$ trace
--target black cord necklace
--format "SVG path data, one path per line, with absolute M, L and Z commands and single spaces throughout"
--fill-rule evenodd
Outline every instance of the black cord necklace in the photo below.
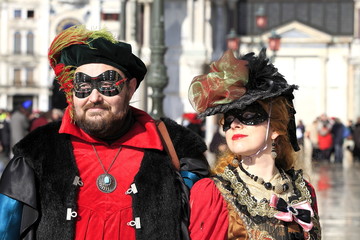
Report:
M 121 147 L 120 147 L 110 165 L 108 169 L 106 170 L 100 158 L 94 145 L 92 143 L 92 146 L 94 150 L 98 160 L 104 172 L 104 174 L 99 175 L 96 182 L 97 186 L 99 190 L 105 193 L 109 193 L 113 192 L 116 188 L 117 187 L 117 183 L 115 177 L 108 173 L 109 172 L 117 157 L 118 156 L 121 149 Z
M 290 181 L 287 176 L 283 169 L 279 168 L 279 171 L 282 178 L 282 182 L 274 186 L 269 182 L 265 182 L 263 178 L 257 176 L 249 173 L 249 172 L 245 170 L 241 162 L 239 165 L 239 167 L 241 170 L 243 172 L 254 181 L 264 186 L 265 188 L 265 189 L 274 191 L 275 193 L 280 194 L 287 191 L 289 188 L 289 183 Z

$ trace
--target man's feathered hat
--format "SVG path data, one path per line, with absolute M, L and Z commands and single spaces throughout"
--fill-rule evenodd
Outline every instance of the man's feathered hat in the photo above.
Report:
M 72 99 L 73 79 L 76 68 L 82 65 L 92 63 L 103 63 L 114 67 L 122 71 L 129 79 L 133 77 L 137 79 L 137 87 L 143 79 L 147 71 L 145 64 L 136 56 L 132 52 L 131 45 L 117 40 L 115 38 L 111 33 L 104 29 L 91 31 L 86 29 L 84 25 L 78 25 L 69 28 L 57 35 L 53 41 L 49 49 L 48 56 L 49 62 L 55 73 L 56 77 L 60 84 L 60 88 L 65 92 L 67 101 L 70 107 L 72 106 Z
M 289 108 L 290 120 L 288 127 L 288 134 L 292 145 L 295 151 L 299 150 L 296 137 L 295 118 L 294 116 L 296 112 L 293 106 L 293 90 L 299 87 L 295 85 L 289 85 L 282 74 L 271 64 L 266 56 L 266 50 L 264 47 L 256 57 L 254 53 L 249 53 L 243 56 L 239 59 L 235 58 L 231 50 L 226 51 L 222 57 L 210 65 L 210 73 L 197 76 L 191 82 L 188 95 L 191 104 L 195 110 L 199 113 L 199 117 L 209 116 L 220 113 L 225 113 L 232 109 L 242 109 L 258 100 L 265 100 L 280 96 L 285 97 L 291 107 Z

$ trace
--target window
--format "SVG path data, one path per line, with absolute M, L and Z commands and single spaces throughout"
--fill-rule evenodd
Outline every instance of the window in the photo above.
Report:
M 27 54 L 32 54 L 30 55 L 34 54 L 34 34 L 32 32 L 28 32 L 27 35 L 26 39 L 27 41 Z
M 14 85 L 17 86 L 21 86 L 21 70 L 17 68 L 15 69 L 14 70 Z
M 118 21 L 119 19 L 119 14 L 117 13 L 102 13 L 101 16 L 102 20 L 106 20 L 105 21 L 109 20 Z
M 15 32 L 14 37 L 14 53 L 16 54 L 20 54 L 21 52 L 21 36 L 20 32 Z
M 32 68 L 26 68 L 26 80 L 27 86 L 34 86 L 35 82 L 34 81 L 34 69 Z
M 21 10 L 17 9 L 18 10 L 14 10 L 14 18 L 21 18 Z
M 28 10 L 27 13 L 27 18 L 34 18 L 34 10 Z

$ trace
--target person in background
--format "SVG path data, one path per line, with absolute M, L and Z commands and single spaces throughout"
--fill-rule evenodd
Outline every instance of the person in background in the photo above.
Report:
M 15 111 L 11 114 L 10 129 L 11 142 L 10 146 L 11 148 L 18 142 L 28 134 L 30 125 L 29 117 L 30 115 L 30 111 L 22 105 L 18 105 Z
M 205 137 L 204 123 L 203 123 L 202 119 L 199 119 L 197 114 L 195 113 L 184 113 L 182 117 L 183 117 L 183 121 L 182 125 L 185 126 L 193 131 L 203 138 Z
M 337 163 L 342 163 L 343 161 L 343 147 L 344 141 L 345 135 L 344 137 L 345 127 L 339 118 L 334 118 L 333 121 L 334 122 L 332 126 L 331 131 L 333 142 L 334 153 L 335 157 L 334 162 Z
M 296 128 L 296 134 L 298 143 L 302 148 L 304 145 L 304 141 L 305 127 L 302 121 L 303 120 L 299 120 Z
M 352 120 L 348 120 L 347 127 L 346 125 L 347 130 L 345 132 L 344 137 L 348 138 L 352 138 L 353 133 L 354 131 L 354 127 L 355 127 L 353 122 Z
M 32 131 L 39 127 L 47 124 L 52 121 L 51 116 L 51 111 L 46 111 L 48 112 L 39 112 L 35 118 L 33 119 L 32 120 L 30 126 L 30 131 Z
M 61 121 L 64 113 L 63 112 L 62 110 L 55 108 L 54 107 L 51 111 L 51 117 L 52 121 Z
M 11 113 L 8 111 L 4 111 L 5 117 L 3 123 L 3 128 L 1 134 L 1 141 L 3 146 L 3 150 L 6 157 L 8 158 L 10 157 L 11 149 L 10 150 L 11 132 L 10 126 L 11 118 Z
M 205 178 L 198 181 L 191 190 L 190 197 L 191 214 L 189 231 L 192 240 L 249 239 L 321 239 L 321 233 L 315 191 L 311 184 L 303 178 L 302 171 L 294 168 L 296 158 L 295 153 L 299 148 L 296 137 L 295 112 L 292 101 L 294 97 L 292 92 L 298 86 L 288 84 L 284 78 L 267 58 L 263 48 L 257 57 L 252 52 L 237 59 L 229 49 L 219 60 L 211 64 L 209 74 L 201 75 L 194 78 L 189 89 L 189 100 L 200 116 L 207 116 L 217 114 L 223 114 L 221 125 L 225 133 L 228 149 L 228 153 L 218 159 L 211 178 Z
M 332 126 L 333 122 L 328 118 L 326 114 L 322 114 L 319 118 L 318 123 L 318 146 L 320 153 L 320 160 L 329 162 L 330 160 L 331 154 L 333 147 L 333 137 L 331 133 Z
M 360 163 L 360 117 L 358 117 L 356 122 L 354 126 L 353 138 L 354 144 L 354 151 L 353 149 L 354 156 L 354 160 L 359 161 Z
M 208 175 L 208 164 L 204 156 L 206 146 L 201 137 L 170 119 L 164 118 L 163 120 L 179 160 L 173 162 L 165 150 L 166 146 L 159 133 L 155 120 L 146 113 L 129 105 L 131 98 L 146 74 L 146 66 L 132 51 L 131 45 L 116 40 L 111 33 L 104 29 L 98 30 L 89 30 L 82 26 L 74 26 L 60 33 L 51 44 L 48 55 L 50 64 L 66 96 L 68 105 L 61 121 L 55 121 L 39 128 L 29 134 L 14 146 L 14 156 L 4 171 L 0 183 L 0 209 L 7 209 L 1 212 L 0 239 L 83 239 L 106 240 L 126 239 L 169 240 L 188 239 L 188 210 L 187 199 L 190 186 L 199 179 Z M 187 186 L 181 177 L 186 178 Z M 180 164 L 180 173 L 176 170 Z
M 215 133 L 214 134 L 209 146 L 209 148 L 210 152 L 214 153 L 216 156 L 217 157 L 221 156 L 227 149 L 226 141 L 225 137 L 225 133 L 221 127 L 218 127 Z
M 315 161 L 321 160 L 321 153 L 319 148 L 318 139 L 318 132 L 317 127 L 318 129 L 318 123 L 319 119 L 317 117 L 311 124 L 307 125 L 305 133 L 305 137 L 310 140 L 311 144 L 312 151 L 311 156 L 312 160 Z

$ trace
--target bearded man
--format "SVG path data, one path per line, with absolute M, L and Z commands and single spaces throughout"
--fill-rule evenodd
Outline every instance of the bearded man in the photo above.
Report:
M 74 26 L 60 33 L 53 41 L 49 50 L 49 62 L 66 96 L 68 105 L 61 122 L 54 122 L 36 129 L 14 146 L 14 156 L 4 172 L 0 184 L 0 239 L 127 239 L 187 239 L 188 209 L 187 203 L 188 189 L 194 181 L 208 174 L 208 164 L 202 153 L 207 149 L 201 138 L 194 133 L 169 119 L 163 119 L 181 164 L 180 173 L 174 166 L 166 151 L 155 121 L 146 113 L 129 105 L 131 99 L 147 71 L 143 62 L 133 54 L 130 45 L 116 40 L 107 30 L 91 31 L 82 26 Z M 186 177 L 187 187 L 181 177 Z

